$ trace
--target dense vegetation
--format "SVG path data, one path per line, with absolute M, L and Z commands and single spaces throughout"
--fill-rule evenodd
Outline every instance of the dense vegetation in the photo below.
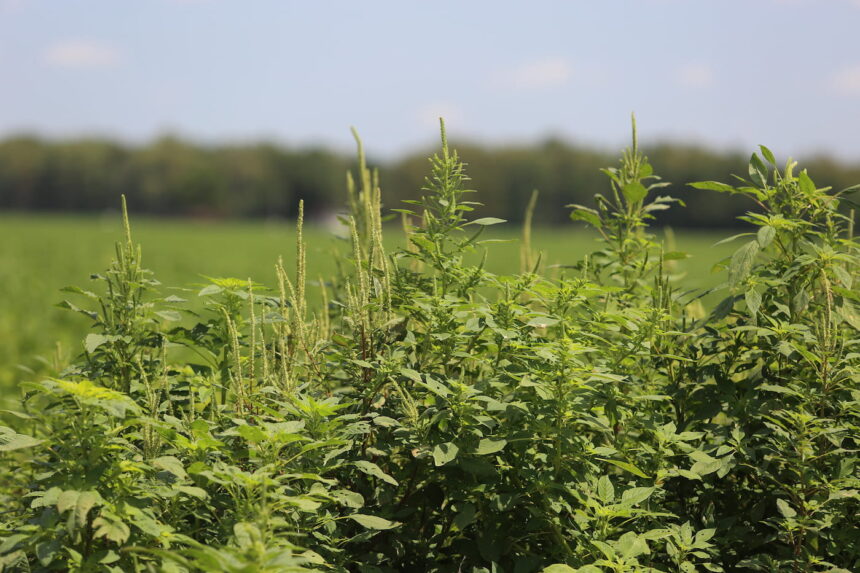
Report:
M 94 269 L 105 268 L 114 256 L 113 240 L 123 232 L 118 212 L 102 215 L 67 215 L 24 213 L 0 214 L 0 341 L 0 409 L 11 407 L 17 398 L 16 383 L 51 375 L 81 352 L 91 322 L 84 316 L 67 312 L 53 304 L 68 296 L 59 290 L 71 284 L 88 288 L 86 281 Z M 134 239 L 145 247 L 146 264 L 164 285 L 163 295 L 175 294 L 188 298 L 194 310 L 206 299 L 195 295 L 208 276 L 265 277 L 271 275 L 272 261 L 285 254 L 288 266 L 293 264 L 296 225 L 290 221 L 228 220 L 190 220 L 186 218 L 134 217 Z M 725 236 L 725 232 L 662 229 L 657 238 L 668 242 L 682 242 L 690 258 L 675 263 L 673 273 L 684 275 L 680 283 L 691 288 L 713 286 L 719 282 L 719 273 L 711 271 L 712 260 L 731 254 L 732 244 L 713 245 Z M 536 226 L 531 234 L 532 245 L 547 266 L 573 264 L 594 249 L 597 233 L 580 225 Z M 307 275 L 315 280 L 335 274 L 337 267 L 332 252 L 346 253 L 349 249 L 342 225 L 305 224 L 303 231 L 307 247 Z M 489 228 L 481 238 L 500 240 L 487 251 L 485 269 L 497 274 L 509 274 L 519 271 L 520 228 L 514 225 L 497 225 Z M 393 252 L 405 243 L 397 221 L 390 221 L 384 236 L 386 251 Z M 317 289 L 308 290 L 311 306 L 320 304 Z M 481 261 L 483 248 L 466 256 L 469 262 Z
M 305 199 L 305 212 L 310 220 L 338 209 L 342 203 L 343 172 L 350 166 L 349 158 L 325 149 L 289 149 L 270 144 L 202 146 L 167 137 L 138 148 L 100 139 L 57 142 L 21 136 L 0 142 L 0 209 L 87 212 L 116 209 L 121 194 L 125 194 L 138 213 L 169 216 L 294 218 L 299 199 Z M 540 189 L 542 198 L 535 212 L 536 223 L 564 224 L 567 215 L 557 207 L 570 202 L 589 204 L 604 185 L 598 169 L 614 161 L 610 155 L 596 149 L 550 140 L 534 145 L 499 147 L 460 145 L 461 155 L 466 158 L 474 185 L 482 191 L 483 213 L 519 222 L 533 188 Z M 647 151 L 656 170 L 674 184 L 666 192 L 685 201 L 689 209 L 661 212 L 659 222 L 675 226 L 723 228 L 735 225 L 751 204 L 718 194 L 697 192 L 688 188 L 687 183 L 700 180 L 726 180 L 746 167 L 744 154 L 715 152 L 693 146 L 657 145 Z M 425 174 L 425 156 L 418 154 L 382 164 L 383 204 L 395 206 L 405 199 L 416 199 Z M 821 184 L 839 189 L 860 180 L 860 167 L 818 158 L 806 162 Z
M 387 254 L 383 243 L 378 178 L 363 165 L 349 186 L 352 253 L 333 280 L 319 286 L 324 302 L 316 311 L 307 303 L 306 246 L 299 232 L 295 275 L 278 262 L 274 292 L 248 280 L 215 278 L 197 294 L 209 302 L 203 311 L 188 311 L 188 301 L 164 291 L 142 264 L 129 227 L 98 293 L 80 289 L 68 307 L 94 321 L 81 359 L 56 377 L 27 385 L 23 403 L 0 434 L 3 482 L 0 554 L 5 570 L 165 571 L 500 571 L 525 572 L 856 571 L 860 567 L 858 385 L 857 249 L 851 219 L 839 213 L 840 194 L 818 187 L 790 162 L 781 170 L 766 147 L 749 161 L 749 176 L 735 186 L 707 181 L 697 188 L 745 196 L 761 209 L 744 217 L 756 230 L 733 238 L 742 244 L 726 262 L 722 303 L 706 310 L 700 293 L 676 290 L 668 270 L 683 254 L 662 249 L 647 231 L 646 222 L 676 201 L 658 194 L 663 186 L 634 142 L 616 167 L 605 170 L 611 189 L 591 207 L 571 206 L 572 217 L 598 229 L 604 247 L 552 279 L 524 236 L 521 273 L 498 277 L 463 258 L 497 218 L 473 216 L 464 166 L 443 140 L 442 151 L 432 158 L 422 197 L 401 209 L 408 246 Z

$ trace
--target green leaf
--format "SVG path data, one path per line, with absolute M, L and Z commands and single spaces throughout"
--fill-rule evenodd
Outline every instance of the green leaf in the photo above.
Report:
M 241 437 L 250 442 L 255 443 L 259 443 L 265 441 L 267 438 L 267 434 L 257 426 L 243 425 L 238 427 L 238 432 Z
M 472 224 L 480 225 L 485 226 L 493 225 L 507 222 L 506 220 L 494 217 L 483 217 L 485 218 L 480 218 L 467 223 L 467 225 Z
M 203 489 L 199 487 L 193 486 L 179 485 L 176 489 L 181 492 L 201 500 L 204 500 L 208 498 L 208 493 Z
M 750 273 L 760 249 L 759 241 L 751 241 L 736 251 L 732 257 L 729 269 L 729 284 L 734 287 L 741 283 Z
M 332 342 L 341 346 L 346 347 L 350 345 L 351 340 L 348 338 L 338 333 L 333 333 L 331 337 Z
M 745 299 L 746 303 L 751 315 L 756 316 L 760 307 L 762 300 L 762 295 L 755 289 L 753 288 L 746 291 L 745 295 Z
M 342 505 L 349 508 L 357 509 L 364 506 L 364 499 L 361 494 L 347 490 L 335 490 L 329 492 L 329 495 Z
M 173 456 L 161 456 L 151 461 L 153 467 L 163 470 L 181 479 L 187 478 L 187 474 L 181 461 L 177 458 Z
M 690 453 L 690 458 L 694 460 L 695 462 L 689 470 L 700 476 L 704 476 L 717 471 L 722 465 L 722 461 L 711 456 L 699 450 L 696 450 Z
M 546 315 L 542 315 L 531 318 L 526 324 L 528 326 L 543 328 L 555 325 L 560 321 L 555 318 Z
M 671 251 L 663 254 L 663 261 L 681 260 L 689 258 L 691 256 L 685 252 L 675 251 Z
M 98 492 L 92 491 L 86 491 L 66 490 L 61 493 L 58 498 L 56 503 L 57 511 L 61 514 L 69 510 L 73 510 L 74 520 L 78 527 L 82 527 L 86 523 L 89 512 L 94 506 L 101 503 L 102 499 Z
M 434 463 L 437 467 L 442 466 L 450 462 L 456 458 L 459 451 L 459 449 L 455 444 L 448 442 L 449 443 L 440 444 L 434 447 L 432 454 L 434 461 Z
M 53 539 L 51 540 L 45 541 L 38 543 L 35 547 L 35 553 L 38 560 L 43 566 L 48 567 L 54 560 L 60 547 L 59 539 Z
M 489 438 L 480 440 L 476 453 L 480 455 L 494 454 L 504 449 L 507 443 L 507 441 L 503 439 Z
M 168 321 L 180 321 L 182 318 L 181 314 L 177 311 L 173 310 L 164 310 L 158 311 L 155 314 L 164 319 Z
M 605 462 L 643 478 L 648 478 L 649 476 L 640 469 L 633 465 L 627 462 L 623 461 L 605 458 L 595 458 Z
M 398 482 L 391 476 L 383 472 L 379 466 L 372 462 L 361 460 L 361 461 L 352 462 L 354 466 L 365 474 L 378 478 L 392 485 L 398 486 Z
M 420 373 L 412 369 L 403 367 L 405 368 L 400 368 L 400 373 L 407 378 L 415 382 L 419 383 L 423 382 Z
M 623 185 L 622 192 L 627 200 L 631 203 L 637 203 L 642 201 L 647 196 L 647 189 L 640 181 L 634 181 Z
M 426 380 L 421 382 L 421 385 L 442 398 L 447 398 L 451 393 L 448 387 L 428 376 Z
M 719 182 L 713 181 L 704 181 L 702 182 L 695 182 L 690 184 L 690 186 L 697 189 L 706 190 L 710 190 L 720 192 L 726 192 L 733 193 L 736 191 L 734 187 L 730 185 Z
M 220 286 L 212 284 L 204 287 L 198 292 L 198 296 L 208 296 L 220 293 L 223 289 Z
M 570 219 L 574 221 L 583 221 L 591 225 L 596 228 L 602 228 L 602 221 L 599 215 L 595 210 L 584 207 L 578 206 L 570 213 Z
M 758 187 L 762 188 L 766 187 L 767 183 L 768 170 L 757 154 L 753 153 L 750 159 L 748 171 L 751 179 Z
M 642 538 L 633 532 L 626 532 L 615 544 L 615 549 L 623 558 L 630 559 L 649 552 L 649 548 L 646 540 Z
M 801 192 L 808 196 L 813 196 L 816 191 L 816 187 L 814 183 L 809 176 L 806 170 L 802 170 L 799 174 L 797 178 Z
M 791 518 L 796 517 L 797 513 L 785 500 L 781 499 L 777 499 L 776 504 L 779 511 L 783 516 L 787 518 Z
M 97 348 L 106 343 L 114 339 L 116 337 L 102 335 L 93 333 L 89 333 L 85 338 L 84 344 L 85 348 L 88 353 L 93 353 Z
M 621 502 L 628 505 L 633 506 L 637 505 L 648 499 L 652 495 L 656 488 L 652 487 L 636 487 L 625 490 L 622 494 Z
M 615 496 L 614 487 L 609 477 L 604 475 L 599 478 L 597 484 L 597 490 L 596 492 L 600 500 L 605 503 L 609 503 L 613 501 Z
M 757 233 L 757 240 L 761 248 L 763 249 L 770 245 L 775 237 L 776 233 L 776 229 L 769 225 L 760 228 Z
M 541 570 L 544 573 L 576 573 L 582 569 L 575 569 L 565 564 L 553 564 Z M 601 571 L 598 568 L 597 571 Z
M 315 512 L 321 505 L 321 503 L 307 496 L 281 496 L 279 499 L 284 502 L 296 507 L 302 511 L 309 513 Z
M 776 160 L 774 155 L 770 149 L 763 145 L 760 145 L 759 147 L 763 157 L 772 165 L 776 166 Z
M 363 514 L 353 514 L 348 517 L 363 526 L 369 529 L 380 530 L 387 530 L 398 526 L 399 523 L 390 521 L 380 517 Z
M 73 381 L 61 380 L 48 380 L 41 383 L 42 388 L 50 392 L 60 392 L 72 396 L 81 403 L 97 407 L 114 416 L 121 418 L 126 416 L 129 412 L 137 413 L 141 410 L 137 403 L 124 393 L 99 385 L 88 380 Z
M 456 525 L 458 529 L 463 530 L 474 521 L 477 513 L 476 507 L 471 503 L 467 503 L 462 506 L 461 511 L 456 515 L 453 521 L 454 525 Z
M 28 448 L 41 444 L 44 440 L 39 439 L 23 434 L 19 434 L 10 428 L 4 426 L 0 426 L 0 452 L 5 452 Z

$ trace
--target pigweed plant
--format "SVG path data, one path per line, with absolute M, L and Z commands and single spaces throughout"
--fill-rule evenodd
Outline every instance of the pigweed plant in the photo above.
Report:
M 93 276 L 100 289 L 67 289 L 78 298 L 62 304 L 93 321 L 79 358 L 54 378 L 24 385 L 22 402 L 0 429 L 0 565 L 3 571 L 302 571 L 573 572 L 860 572 L 860 432 L 860 316 L 857 311 L 858 247 L 843 193 L 820 188 L 790 161 L 781 169 L 767 147 L 751 157 L 748 176 L 733 183 L 702 182 L 696 188 L 743 196 L 751 206 L 736 254 L 716 265 L 725 275 L 720 303 L 706 309 L 702 292 L 684 291 L 674 275 L 680 252 L 666 251 L 647 229 L 654 213 L 676 202 L 658 194 L 662 184 L 635 141 L 608 175 L 608 191 L 589 206 L 571 205 L 571 217 L 596 229 L 602 248 L 581 262 L 547 273 L 524 233 L 521 274 L 496 277 L 464 257 L 482 244 L 481 231 L 501 219 L 475 218 L 465 165 L 444 139 L 439 153 L 432 158 L 422 196 L 399 210 L 407 240 L 403 250 L 385 252 L 378 176 L 367 167 L 360 144 L 358 174 L 347 178 L 349 249 L 335 278 L 306 277 L 301 216 L 294 268 L 277 261 L 272 289 L 246 279 L 216 278 L 186 298 L 167 296 L 143 264 L 124 212 L 126 234 L 107 273 Z M 320 288 L 322 306 L 308 305 L 308 288 Z

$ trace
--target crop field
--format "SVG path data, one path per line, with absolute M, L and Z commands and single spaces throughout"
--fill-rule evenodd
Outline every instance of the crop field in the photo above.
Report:
M 81 341 L 90 324 L 85 317 L 54 306 L 70 296 L 59 289 L 72 285 L 89 289 L 90 275 L 105 270 L 114 254 L 114 244 L 122 235 L 119 213 L 97 217 L 0 214 L 0 341 L 0 392 L 6 399 L 17 381 L 34 378 L 44 361 L 66 361 L 83 350 Z M 135 238 L 142 246 L 144 263 L 165 286 L 163 295 L 181 294 L 207 283 L 205 276 L 247 278 L 272 287 L 275 283 L 274 265 L 281 255 L 287 265 L 295 264 L 295 226 L 285 223 L 249 222 L 213 222 L 145 219 L 133 220 Z M 691 257 L 675 263 L 677 272 L 686 274 L 680 281 L 691 288 L 713 286 L 720 276 L 711 272 L 713 262 L 732 253 L 732 245 L 712 245 L 732 233 L 683 231 L 675 239 Z M 584 229 L 582 223 L 572 223 L 567 227 L 536 228 L 532 236 L 534 249 L 542 252 L 545 265 L 570 265 L 600 246 L 594 233 Z M 310 225 L 304 230 L 308 245 L 308 277 L 326 280 L 336 271 L 332 252 L 348 252 L 347 242 L 321 226 Z M 486 244 L 488 270 L 503 275 L 520 271 L 520 230 L 512 225 L 499 225 L 488 230 L 484 238 L 495 242 Z M 394 249 L 403 245 L 401 229 L 393 227 L 387 236 L 387 248 Z M 478 260 L 479 254 L 471 254 L 472 261 Z

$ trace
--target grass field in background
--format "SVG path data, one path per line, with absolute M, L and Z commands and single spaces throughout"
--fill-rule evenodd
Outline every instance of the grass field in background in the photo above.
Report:
M 90 274 L 105 270 L 114 254 L 114 242 L 121 238 L 120 216 L 84 217 L 5 214 L 0 215 L 0 395 L 7 394 L 17 381 L 37 376 L 42 361 L 51 361 L 56 353 L 66 358 L 81 351 L 81 340 L 88 326 L 87 318 L 53 306 L 65 298 L 75 299 L 59 289 L 70 284 L 90 289 Z M 295 260 L 294 227 L 286 224 L 259 222 L 208 222 L 176 220 L 132 219 L 134 240 L 142 245 L 144 266 L 154 271 L 167 296 L 173 287 L 192 287 L 206 282 L 204 276 L 250 278 L 265 285 L 275 285 L 273 265 L 281 255 L 289 269 Z M 669 249 L 688 252 L 692 257 L 677 264 L 687 274 L 683 284 L 692 288 L 711 286 L 721 279 L 710 272 L 713 264 L 733 251 L 734 245 L 712 246 L 729 233 L 683 231 L 675 236 L 676 244 Z M 533 246 L 544 253 L 544 264 L 571 264 L 599 247 L 594 234 L 573 223 L 569 228 L 537 228 L 533 234 Z M 345 243 L 321 227 L 308 226 L 305 233 L 308 246 L 308 278 L 328 277 L 335 271 L 331 250 L 345 249 Z M 488 230 L 484 238 L 514 239 L 510 242 L 488 244 L 487 269 L 498 274 L 519 271 L 519 227 L 499 225 Z M 394 249 L 403 238 L 399 228 L 392 226 L 386 239 Z

